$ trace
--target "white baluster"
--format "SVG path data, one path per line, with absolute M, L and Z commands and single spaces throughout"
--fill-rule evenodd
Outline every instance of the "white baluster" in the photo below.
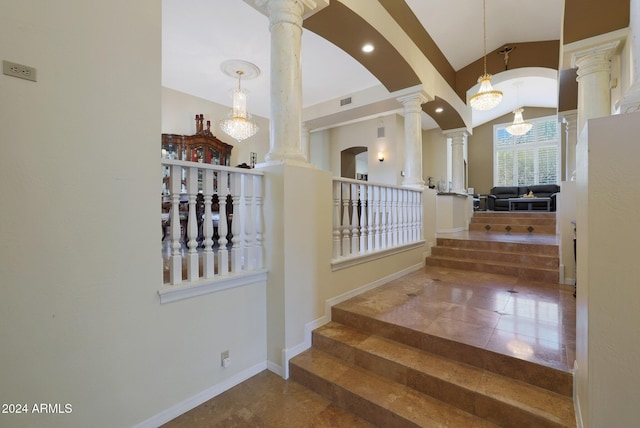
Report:
M 212 198 L 214 191 L 214 185 L 213 180 L 214 174 L 213 170 L 208 169 L 203 171 L 203 187 L 204 207 L 203 230 L 203 242 L 204 246 L 203 253 L 203 278 L 210 278 L 214 276 L 214 264 L 213 237 L 213 222 L 211 206 L 212 204 Z
M 410 241 L 409 236 L 409 226 L 410 218 L 408 210 L 409 210 L 409 203 L 410 191 L 403 189 L 401 191 L 401 214 L 402 236 L 402 244 L 406 244 Z
M 225 171 L 218 171 L 217 191 L 219 203 L 219 210 L 218 233 L 219 237 L 218 242 L 218 273 L 223 276 L 228 274 L 229 270 L 229 256 L 227 248 L 228 239 L 226 238 L 228 233 L 227 220 L 227 202 L 229 173 Z
M 263 253 L 262 230 L 262 224 L 263 220 L 262 213 L 262 176 L 254 176 L 253 182 L 254 204 L 255 215 L 254 216 L 255 240 L 254 265 L 255 269 L 261 269 L 263 266 Z
M 374 226 L 373 203 L 373 186 L 367 185 L 367 221 L 367 251 L 369 252 L 373 251 L 374 247 Z
M 349 203 L 350 197 L 349 193 L 350 186 L 346 183 L 342 183 L 342 210 L 343 208 L 342 217 L 342 222 L 341 226 L 342 234 L 342 256 L 348 256 L 351 254 L 350 250 L 350 231 L 349 227 L 350 223 L 349 216 Z
M 181 237 L 181 233 L 180 214 L 179 210 L 181 185 L 182 167 L 172 164 L 171 169 L 169 185 L 170 185 L 171 203 L 171 217 L 170 221 L 171 233 L 171 252 L 169 269 L 170 271 L 170 283 L 176 285 L 182 283 L 182 259 L 181 252 L 182 248 Z
M 241 203 L 242 192 L 241 179 L 241 174 L 237 173 L 231 173 L 231 190 L 233 209 L 231 225 L 232 231 L 231 266 L 231 272 L 238 272 L 242 270 L 243 260 L 242 262 L 243 252 L 241 246 L 243 242 L 242 235 L 243 226 L 242 221 L 243 209 Z
M 341 182 L 337 180 L 333 180 L 333 260 L 337 259 L 342 255 L 341 248 L 341 225 L 340 221 L 341 193 Z
M 380 250 L 382 245 L 381 238 L 381 211 L 380 190 L 380 186 L 374 186 L 373 214 L 374 224 L 374 242 L 375 250 Z
M 350 186 L 351 190 L 351 254 L 355 255 L 359 253 L 359 227 L 358 202 L 359 198 L 357 184 L 352 182 Z
M 380 187 L 380 224 L 381 244 L 381 248 L 384 249 L 388 248 L 387 233 L 388 228 L 387 217 L 387 200 L 386 187 Z
M 412 191 L 410 197 L 411 197 L 411 201 L 409 209 L 410 209 L 411 220 L 410 225 L 410 238 L 412 242 L 417 241 L 417 234 L 416 232 L 418 223 L 418 219 L 417 208 L 418 208 L 417 201 L 417 192 Z
M 368 221 L 367 216 L 367 207 L 366 186 L 363 182 L 360 186 L 360 193 L 359 197 L 360 205 L 360 234 L 360 246 L 359 251 L 362 255 L 367 252 L 367 235 L 368 231 L 367 226 Z
M 198 190 L 198 168 L 194 167 L 189 167 L 187 171 L 187 181 L 188 205 L 189 209 L 188 213 L 187 232 L 188 240 L 187 263 L 187 279 L 191 282 L 196 281 L 199 277 L 199 272 L 197 246 L 198 228 L 196 209 L 196 202 Z
M 393 205 L 392 196 L 392 188 L 386 188 L 386 205 L 387 227 L 387 247 L 391 247 L 394 245 L 393 240 L 393 227 L 394 229 L 392 214 L 392 203 Z
M 392 196 L 391 200 L 392 208 L 392 214 L 393 218 L 392 222 L 393 230 L 392 228 L 393 242 L 393 246 L 399 246 L 401 241 L 400 238 L 400 215 L 399 211 L 400 207 L 400 203 L 399 192 L 397 188 L 390 189 Z
M 244 211 L 244 241 L 245 245 L 244 252 L 244 270 L 250 271 L 255 269 L 254 263 L 255 261 L 255 240 L 253 218 L 253 206 L 254 202 L 253 197 L 253 176 L 246 174 L 241 174 L 241 180 L 244 197 L 245 208 Z

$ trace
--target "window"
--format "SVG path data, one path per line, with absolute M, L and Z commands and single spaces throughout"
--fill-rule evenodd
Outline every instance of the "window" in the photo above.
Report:
M 533 127 L 527 134 L 520 136 L 514 136 L 508 133 L 506 129 L 509 123 L 494 125 L 494 186 L 522 186 L 538 184 L 558 184 L 560 172 L 560 136 L 558 123 L 555 115 L 531 120 Z

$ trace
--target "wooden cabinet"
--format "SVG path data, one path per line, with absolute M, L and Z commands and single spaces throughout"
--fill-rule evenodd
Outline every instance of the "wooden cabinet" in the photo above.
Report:
M 214 136 L 210 130 L 210 121 L 207 121 L 207 128 L 203 127 L 203 115 L 196 115 L 196 134 L 192 135 L 162 134 L 162 158 L 188 161 L 206 163 L 218 165 L 230 166 L 232 146 L 223 142 Z
M 212 164 L 217 165 L 230 166 L 232 146 L 223 142 L 214 136 L 210 130 L 210 121 L 207 121 L 206 129 L 203 125 L 203 115 L 196 115 L 196 134 L 192 135 L 162 134 L 161 151 L 161 155 L 163 159 L 170 159 Z M 169 177 L 169 166 L 163 167 L 163 186 L 162 195 L 169 195 L 168 181 Z M 181 194 L 186 193 L 185 171 L 183 170 L 182 185 Z M 203 178 L 199 177 L 199 188 Z

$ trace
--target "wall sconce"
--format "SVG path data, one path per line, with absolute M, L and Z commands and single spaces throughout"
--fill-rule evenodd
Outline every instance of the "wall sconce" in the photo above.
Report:
M 382 152 L 378 152 L 378 159 L 381 163 L 382 162 L 384 161 L 384 153 Z

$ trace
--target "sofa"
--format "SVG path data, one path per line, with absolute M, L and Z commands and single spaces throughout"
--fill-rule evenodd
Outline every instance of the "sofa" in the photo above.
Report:
M 560 190 L 560 186 L 555 184 L 539 184 L 541 185 L 521 186 L 501 186 L 492 188 L 489 195 L 487 197 L 488 209 L 494 211 L 509 211 L 509 198 L 514 198 L 521 197 L 532 192 L 535 197 L 551 197 L 550 206 L 550 211 L 556 211 L 556 196 Z M 532 210 L 546 210 L 546 202 L 532 203 Z M 515 204 L 514 209 L 527 209 L 527 204 Z

